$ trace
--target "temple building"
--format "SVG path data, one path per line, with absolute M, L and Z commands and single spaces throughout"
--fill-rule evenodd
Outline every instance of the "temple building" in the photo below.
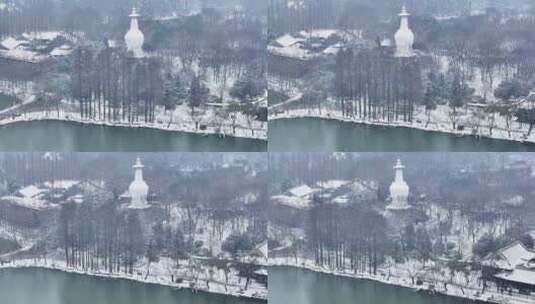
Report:
M 127 48 L 128 52 L 132 54 L 134 58 L 140 58 L 144 57 L 144 53 L 142 48 L 144 43 L 144 35 L 139 28 L 138 20 L 141 16 L 138 13 L 135 7 L 134 7 L 131 14 L 129 16 L 131 19 L 130 30 L 126 33 L 125 37 L 125 41 Z
M 130 185 L 128 190 L 122 197 L 130 200 L 128 208 L 137 209 L 144 209 L 149 207 L 147 199 L 149 188 L 143 178 L 143 165 L 140 158 L 138 157 L 133 167 L 134 171 L 134 180 Z
M 395 171 L 395 178 L 393 182 L 390 186 L 390 191 L 391 203 L 387 207 L 388 210 L 405 210 L 410 208 L 410 205 L 408 203 L 409 188 L 408 184 L 404 180 L 403 173 L 403 169 L 405 168 L 402 164 L 400 159 L 398 159 L 396 165 L 393 167 Z
M 535 291 L 535 252 L 532 248 L 527 248 L 524 244 L 519 241 L 515 242 L 488 255 L 483 259 L 482 264 L 484 266 L 483 271 L 489 279 L 494 280 L 497 284 L 498 289 L 503 292 L 509 292 L 513 290 L 527 294 L 531 293 Z
M 400 15 L 399 13 L 400 18 L 401 16 L 400 27 L 395 34 L 395 42 L 396 46 L 395 57 L 413 57 L 415 54 L 413 48 L 415 37 L 412 31 L 409 26 L 408 18 L 410 15 L 407 10 L 405 6 L 403 6 Z

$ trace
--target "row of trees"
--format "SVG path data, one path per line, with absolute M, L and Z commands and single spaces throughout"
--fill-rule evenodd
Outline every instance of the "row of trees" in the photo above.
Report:
M 71 79 L 72 83 L 72 98 L 80 104 L 80 113 L 83 118 L 92 118 L 102 120 L 126 120 L 130 122 L 139 121 L 140 117 L 146 122 L 154 122 L 155 107 L 160 100 L 162 92 L 161 65 L 159 60 L 151 58 L 139 60 L 128 57 L 127 53 L 119 49 L 105 48 L 99 51 L 94 51 L 93 49 L 80 47 L 76 49 L 73 58 Z
M 111 273 L 116 272 L 133 273 L 135 264 L 141 257 L 146 257 L 149 263 L 156 261 L 163 255 L 171 257 L 178 263 L 179 259 L 184 257 L 187 250 L 183 234 L 179 227 L 164 227 L 160 224 L 155 224 L 152 228 L 143 226 L 138 211 L 122 211 L 118 209 L 118 201 L 110 201 L 102 204 L 98 204 L 94 202 L 86 202 L 82 205 L 70 204 L 63 204 L 60 212 L 57 233 L 59 244 L 63 250 L 65 260 L 68 266 L 89 270 L 103 270 Z
M 381 215 L 372 209 L 365 210 L 362 205 L 354 205 L 350 207 L 343 207 L 323 201 L 319 197 L 315 197 L 309 216 L 309 221 L 307 225 L 307 240 L 314 253 L 314 257 L 317 265 L 323 265 L 339 269 L 349 268 L 357 272 L 367 272 L 376 274 L 377 268 L 384 260 L 387 252 L 386 243 L 388 243 L 386 219 Z M 348 259 L 351 265 L 345 265 Z
M 412 121 L 414 105 L 420 103 L 423 93 L 423 83 L 419 61 L 415 59 L 395 58 L 379 49 L 374 50 L 365 50 L 358 52 L 351 50 L 342 50 L 337 54 L 334 85 L 335 95 L 339 101 L 343 115 L 367 119 L 381 119 L 391 121 L 401 120 L 406 121 Z
M 5 0 L 0 3 L 0 39 L 9 35 L 16 35 L 26 32 L 53 30 L 55 23 L 55 19 L 51 10 L 55 5 L 53 0 Z

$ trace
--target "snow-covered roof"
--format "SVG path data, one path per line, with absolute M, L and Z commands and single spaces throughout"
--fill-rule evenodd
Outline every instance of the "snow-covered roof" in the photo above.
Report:
M 509 272 L 501 273 L 494 276 L 508 281 L 532 285 L 535 285 L 535 271 L 525 269 L 517 268 L 512 271 L 513 272 Z
M 323 198 L 325 203 L 339 204 L 343 205 L 352 202 L 352 196 L 356 194 L 362 197 L 366 197 L 376 195 L 377 189 L 377 183 L 373 181 L 369 182 L 358 180 L 338 180 L 335 179 L 331 180 L 318 182 L 312 187 L 305 184 L 289 189 L 286 194 L 277 195 L 272 197 L 272 201 L 276 204 L 283 205 L 299 209 L 305 209 L 311 207 L 313 194 L 320 193 L 320 197 Z
M 289 34 L 286 34 L 282 36 L 275 40 L 277 44 L 281 45 L 283 47 L 288 47 L 293 45 L 301 41 L 302 41 L 302 39 L 294 37 L 293 36 Z
M 70 180 L 58 180 L 56 181 L 51 182 L 49 181 L 45 182 L 44 185 L 45 186 L 49 188 L 62 189 L 68 189 L 80 183 L 78 182 L 80 181 Z
M 294 9 L 305 7 L 305 1 L 303 0 L 289 0 L 287 3 L 287 7 L 290 8 L 296 8 Z
M 48 40 L 50 41 L 55 39 L 61 35 L 62 35 L 62 33 L 57 31 L 44 31 L 42 32 L 35 32 L 25 33 L 21 36 L 29 40 L 39 39 L 40 40 Z
M 302 197 L 283 195 L 276 195 L 271 198 L 274 203 L 277 204 L 287 206 L 292 208 L 301 209 L 305 209 L 310 207 L 311 199 Z
M 255 247 L 254 251 L 259 254 L 262 256 L 260 257 L 267 259 L 268 257 L 268 244 L 267 240 L 266 240 L 262 242 L 262 243 Z
M 505 200 L 504 202 L 506 205 L 513 206 L 519 206 L 523 205 L 524 201 L 524 197 L 520 195 L 517 195 Z
M 339 50 L 341 46 L 339 43 L 328 45 L 324 45 L 324 49 L 321 49 L 322 43 L 316 43 L 312 45 L 320 50 L 310 50 L 305 47 L 306 43 L 310 39 L 326 39 L 339 33 L 338 30 L 332 29 L 315 29 L 317 30 L 302 31 L 295 35 L 286 34 L 276 39 L 273 43 L 268 46 L 268 51 L 273 54 L 286 57 L 304 60 L 308 60 L 321 57 L 323 56 L 336 54 Z
M 297 187 L 296 187 L 289 190 L 289 194 L 290 193 L 294 196 L 300 197 L 304 197 L 309 195 L 315 192 L 317 190 L 312 188 L 307 185 L 302 185 Z
M 9 196 L 5 196 L 1 198 L 1 200 L 6 201 L 12 204 L 31 209 L 38 210 L 42 210 L 47 208 L 50 206 L 43 200 L 39 199 L 35 197 L 27 197 Z
M 322 182 L 318 182 L 317 185 L 322 188 L 325 189 L 336 189 L 346 185 L 350 183 L 349 181 L 343 180 L 328 180 L 330 181 Z
M 71 47 L 68 45 L 62 45 L 62 46 L 55 48 L 54 48 L 50 54 L 52 56 L 58 57 L 61 56 L 66 56 L 70 55 L 73 51 Z
M 120 43 L 116 40 L 114 40 L 110 39 L 109 41 L 108 39 L 108 45 L 110 48 L 114 48 L 118 46 L 119 44 Z
M 19 193 L 24 197 L 28 198 L 32 198 L 38 195 L 44 191 L 44 190 L 37 187 L 33 185 L 30 185 L 19 190 Z
M 0 56 L 5 58 L 8 59 L 33 63 L 39 63 L 49 59 L 49 56 L 40 54 L 26 49 L 17 48 L 13 49 L 4 51 L 0 51 Z
M 521 242 L 517 241 L 511 245 L 500 250 L 500 254 L 506 258 L 512 266 L 517 266 L 522 264 L 534 258 L 535 256 L 535 252 L 529 251 Z
M 14 49 L 24 42 L 16 39 L 12 37 L 9 37 L 5 39 L 0 43 L 5 49 L 10 50 Z
M 491 258 L 486 260 L 491 260 L 490 263 L 499 268 L 503 269 L 507 269 L 511 270 L 526 263 L 531 259 L 535 258 L 535 252 L 528 250 L 521 242 L 517 241 L 499 250 L 497 253 L 498 258 Z
M 268 46 L 268 51 L 269 51 L 273 54 L 291 58 L 294 58 L 304 60 L 308 60 L 313 58 L 316 57 L 308 52 L 308 50 L 303 49 L 299 46 L 298 45 L 294 45 L 287 47 L 283 47 L 271 46 L 272 45 Z
M 263 268 L 261 268 L 259 269 L 254 272 L 255 274 L 267 276 L 268 274 L 268 273 L 267 269 Z
M 338 30 L 336 29 L 313 29 L 315 30 L 301 31 L 299 34 L 302 36 L 312 38 L 321 38 L 326 39 L 334 35 L 338 34 Z
M 336 45 L 334 45 L 330 46 L 323 51 L 322 53 L 328 55 L 337 55 L 340 50 L 341 46 L 338 44 Z
M 69 201 L 75 202 L 75 203 L 79 204 L 83 203 L 84 199 L 84 196 L 82 194 L 78 194 L 73 196 L 72 196 L 67 199 Z
M 350 201 L 347 195 L 340 195 L 342 196 L 338 196 L 332 200 L 332 202 L 337 204 L 341 204 L 341 205 L 349 203 Z
M 351 184 L 351 188 L 354 193 L 358 193 L 367 192 L 371 191 L 375 193 L 376 192 L 378 188 L 378 184 L 374 181 L 370 181 L 356 180 Z
M 42 157 L 43 160 L 52 160 L 54 161 L 61 160 L 63 159 L 60 153 L 56 152 L 47 152 L 43 154 Z
M 388 47 L 392 46 L 392 43 L 391 39 L 387 38 L 386 38 L 380 41 L 381 45 L 381 46 Z
M 35 32 L 25 33 L 17 37 L 9 37 L 3 40 L 0 44 L 4 50 L 0 52 L 0 56 L 8 59 L 28 62 L 33 63 L 39 63 L 51 58 L 49 56 L 66 56 L 72 53 L 72 47 L 67 43 L 55 48 L 47 54 L 45 54 L 51 46 L 51 42 L 61 37 L 71 41 L 76 40 L 81 35 L 77 33 L 71 34 L 55 31 L 47 31 L 43 32 Z

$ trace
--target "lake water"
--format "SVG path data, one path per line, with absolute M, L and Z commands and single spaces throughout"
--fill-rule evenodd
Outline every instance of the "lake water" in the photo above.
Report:
M 398 287 L 369 280 L 355 279 L 330 275 L 289 267 L 275 267 L 269 269 L 269 304 L 391 304 L 466 304 L 474 302 L 454 297 L 440 296 L 418 293 L 411 289 Z
M 461 137 L 445 133 L 431 132 L 415 129 L 398 127 L 400 128 L 377 126 L 313 118 L 300 118 L 296 119 L 284 119 L 269 122 L 269 150 L 277 152 L 292 151 L 306 151 L 327 152 L 331 151 L 380 152 L 442 151 L 465 151 L 469 152 L 488 151 L 512 152 L 517 151 L 535 151 L 535 144 L 526 144 L 515 142 L 468 136 Z
M 265 303 L 264 302 L 206 293 L 194 293 L 187 289 L 178 290 L 162 286 L 140 283 L 125 280 L 105 279 L 44 269 L 31 268 L 27 269 L 18 269 L 0 270 L 0 303 L 11 304 L 177 304 L 242 304 Z
M 204 151 L 225 152 L 230 151 L 259 152 L 266 151 L 267 145 L 266 141 L 228 137 L 221 137 L 217 135 L 203 135 L 143 128 L 112 127 L 93 125 L 86 125 L 72 122 L 52 121 L 36 121 L 32 122 L 22 122 L 0 127 L 0 151 L 74 151 L 87 152 L 100 151 L 104 152 L 123 151 L 143 152 L 164 151 L 177 151 L 190 152 Z

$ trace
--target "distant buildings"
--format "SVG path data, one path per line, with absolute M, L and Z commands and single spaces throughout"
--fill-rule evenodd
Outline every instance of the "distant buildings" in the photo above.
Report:
M 73 51 L 74 41 L 76 38 L 66 33 L 60 32 L 39 32 L 35 33 L 26 33 L 19 36 L 12 36 L 0 41 L 0 77 L 12 80 L 32 80 L 53 66 L 55 59 L 70 55 Z
M 342 44 L 341 34 L 338 30 L 327 29 L 302 31 L 296 34 L 286 34 L 276 39 L 268 47 L 269 54 L 306 61 L 337 54 Z
M 270 70 L 271 73 L 291 77 L 300 77 L 312 68 L 315 62 L 335 56 L 343 45 L 343 35 L 341 31 L 333 29 L 319 29 L 317 30 L 303 31 L 293 34 L 286 34 L 276 39 L 268 45 L 268 55 Z
M 273 207 L 271 210 L 280 223 L 290 226 L 298 225 L 306 221 L 307 216 L 307 212 L 313 208 L 315 203 L 320 202 L 324 205 L 349 206 L 366 202 L 373 202 L 377 200 L 378 194 L 378 184 L 374 181 L 357 180 L 330 180 L 322 182 L 318 182 L 311 186 L 304 184 L 291 188 L 281 194 L 272 196 L 271 200 Z
M 90 181 L 83 182 L 72 180 L 57 180 L 41 183 L 28 185 L 13 193 L 0 197 L 0 218 L 13 225 L 31 228 L 37 228 L 47 224 L 54 220 L 63 204 L 81 204 L 85 202 L 88 197 L 100 197 L 99 201 L 104 201 L 110 198 L 111 194 L 102 187 L 98 182 Z
M 361 30 L 319 29 L 314 29 L 295 33 L 288 33 L 272 41 L 268 46 L 270 72 L 282 76 L 297 78 L 301 77 L 314 67 L 314 64 L 326 59 L 335 57 L 341 49 L 372 49 L 376 44 L 375 42 L 364 38 Z M 380 46 L 393 51 L 395 57 L 404 58 L 409 58 L 417 55 L 413 48 L 415 36 L 409 25 L 409 13 L 404 5 L 399 15 L 401 19 L 399 28 L 394 36 L 395 47 L 390 39 L 386 38 L 379 42 Z
M 377 199 L 377 191 L 378 187 L 377 183 L 358 180 L 351 181 L 347 180 L 330 180 L 323 182 L 319 182 L 311 187 L 304 184 L 290 189 L 280 195 L 273 196 L 272 200 L 274 204 L 295 209 L 308 209 L 313 207 L 313 202 L 315 197 L 327 204 L 348 205 L 352 203 L 358 203 L 364 201 L 373 201 Z

